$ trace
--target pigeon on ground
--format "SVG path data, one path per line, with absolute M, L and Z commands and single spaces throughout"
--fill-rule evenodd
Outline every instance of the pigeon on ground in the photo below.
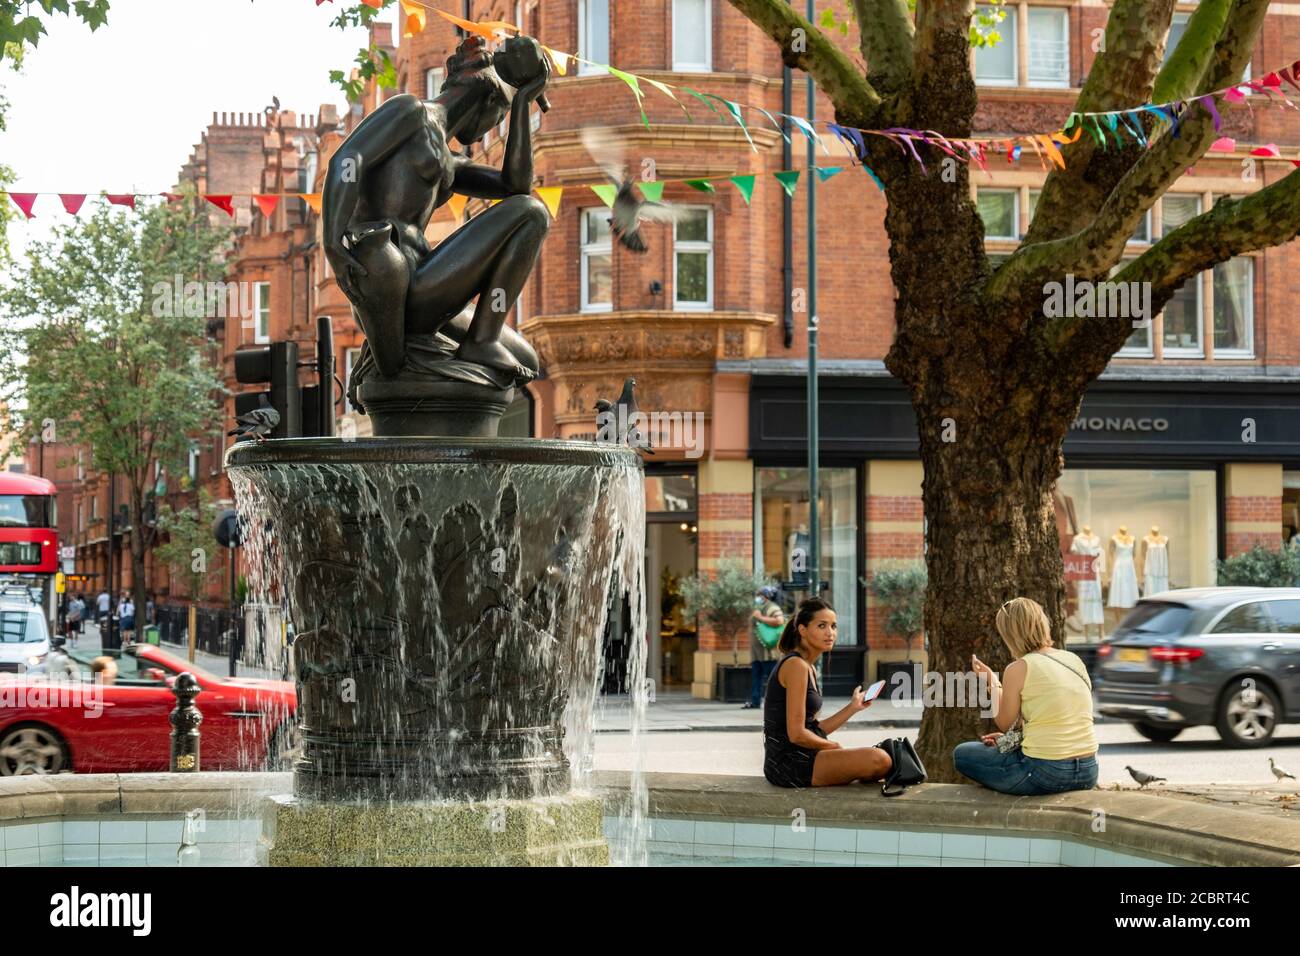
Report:
M 1158 777 L 1135 769 L 1126 765 L 1125 768 L 1133 779 L 1142 788 L 1149 784 L 1160 782 L 1167 782 L 1165 778 Z
M 597 434 L 601 432 L 603 423 L 611 422 L 617 427 L 622 427 L 625 431 L 617 437 L 617 441 L 642 450 L 650 454 L 654 454 L 648 438 L 639 429 L 633 417 L 639 410 L 635 395 L 636 380 L 630 377 L 625 380 L 622 391 L 617 401 L 613 402 L 603 399 L 598 399 L 595 406 L 597 413 Z
M 639 228 L 642 222 L 676 222 L 679 211 L 671 204 L 643 199 L 637 192 L 634 180 L 628 175 L 619 147 L 609 135 L 587 127 L 583 132 L 583 142 L 610 182 L 618 187 L 611 210 L 610 229 L 621 245 L 636 253 L 644 253 L 649 249 Z
M 233 436 L 240 440 L 252 437 L 261 443 L 280 423 L 280 414 L 270 403 L 265 393 L 259 396 L 259 407 L 247 413 L 236 417 L 235 422 L 237 427 L 228 432 L 228 436 Z
M 1296 780 L 1297 778 L 1291 773 L 1275 764 L 1274 759 L 1271 757 L 1268 758 L 1270 769 L 1277 780 L 1279 781 L 1286 779 Z

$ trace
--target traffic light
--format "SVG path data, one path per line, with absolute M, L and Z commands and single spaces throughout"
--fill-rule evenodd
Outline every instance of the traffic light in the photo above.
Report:
M 235 416 L 249 413 L 258 407 L 260 394 L 265 394 L 280 416 L 280 422 L 268 437 L 275 439 L 301 436 L 302 432 L 301 410 L 302 402 L 301 390 L 298 384 L 298 343 L 290 341 L 236 350 L 234 356 L 236 381 L 242 384 L 258 384 L 269 383 L 269 390 L 235 395 Z

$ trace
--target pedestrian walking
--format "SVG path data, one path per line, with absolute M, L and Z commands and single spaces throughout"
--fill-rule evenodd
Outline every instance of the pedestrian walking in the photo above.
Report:
M 765 688 L 775 665 L 776 646 L 785 623 L 784 614 L 776 600 L 779 592 L 775 586 L 767 585 L 759 589 L 750 623 L 751 681 L 751 699 L 744 705 L 744 709 L 755 709 L 761 706 Z
M 132 643 L 134 639 L 135 623 L 135 606 L 129 594 L 124 594 L 119 604 L 119 625 L 124 645 Z
M 65 637 L 69 645 L 75 647 L 81 624 L 84 606 L 79 597 L 73 594 L 68 602 L 65 620 L 66 624 Z
M 110 615 L 111 609 L 111 598 L 107 589 L 103 589 L 96 598 L 96 622 L 99 627 L 103 628 Z

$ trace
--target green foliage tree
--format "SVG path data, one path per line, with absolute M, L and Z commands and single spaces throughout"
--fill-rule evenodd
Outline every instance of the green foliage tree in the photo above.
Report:
M 928 579 L 924 561 L 894 561 L 875 569 L 866 584 L 869 591 L 887 610 L 883 625 L 886 633 L 901 638 L 905 643 L 908 661 L 910 661 L 913 641 L 922 632 L 926 590 Z
M 752 570 L 741 561 L 730 560 L 722 562 L 713 572 L 703 572 L 682 580 L 680 585 L 686 613 L 693 616 L 698 616 L 721 636 L 734 638 L 747 626 L 755 607 L 755 595 L 760 588 L 773 582 L 767 577 Z
M 19 413 L 22 435 L 89 447 L 93 469 L 125 478 L 135 604 L 144 608 L 144 556 L 157 531 L 143 521 L 147 495 L 153 488 L 155 463 L 177 471 L 188 455 L 192 438 L 218 427 L 221 382 L 207 353 L 205 311 L 172 301 L 178 283 L 221 280 L 226 265 L 219 257 L 229 230 L 210 226 L 205 212 L 189 199 L 126 214 L 106 208 L 56 229 L 51 240 L 34 243 L 0 290 L 0 401 Z M 222 290 L 204 303 L 207 308 L 224 308 L 223 288 L 209 284 L 208 290 Z
M 1274 551 L 1261 545 L 1257 545 L 1248 552 L 1217 561 L 1217 578 L 1219 586 L 1284 587 L 1300 586 L 1300 549 L 1287 546 Z
M 156 527 L 161 542 L 153 549 L 156 559 L 168 567 L 176 579 L 185 582 L 185 595 L 192 603 L 200 600 L 212 569 L 209 562 L 222 560 L 211 531 L 219 510 L 207 490 L 200 488 L 192 503 L 176 509 L 165 503 L 159 507 Z

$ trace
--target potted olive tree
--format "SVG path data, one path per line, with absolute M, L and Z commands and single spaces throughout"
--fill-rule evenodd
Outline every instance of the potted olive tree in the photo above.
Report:
M 927 584 L 927 573 L 923 560 L 890 562 L 874 569 L 870 579 L 863 582 L 870 593 L 886 610 L 883 626 L 886 633 L 903 640 L 905 648 L 905 661 L 880 662 L 877 679 L 889 681 L 888 689 L 894 686 L 895 674 L 901 672 L 908 675 L 908 686 L 912 697 L 917 696 L 921 683 L 920 667 L 911 657 L 913 643 L 923 630 L 924 601 Z
M 760 588 L 773 582 L 765 576 L 755 572 L 740 560 L 727 560 L 720 563 L 716 569 L 683 579 L 680 588 L 686 612 L 707 624 L 723 639 L 732 639 L 742 648 L 748 648 L 748 628 L 755 605 L 755 596 Z M 717 690 L 724 701 L 738 702 L 748 698 L 751 669 L 747 666 L 723 667 Z

